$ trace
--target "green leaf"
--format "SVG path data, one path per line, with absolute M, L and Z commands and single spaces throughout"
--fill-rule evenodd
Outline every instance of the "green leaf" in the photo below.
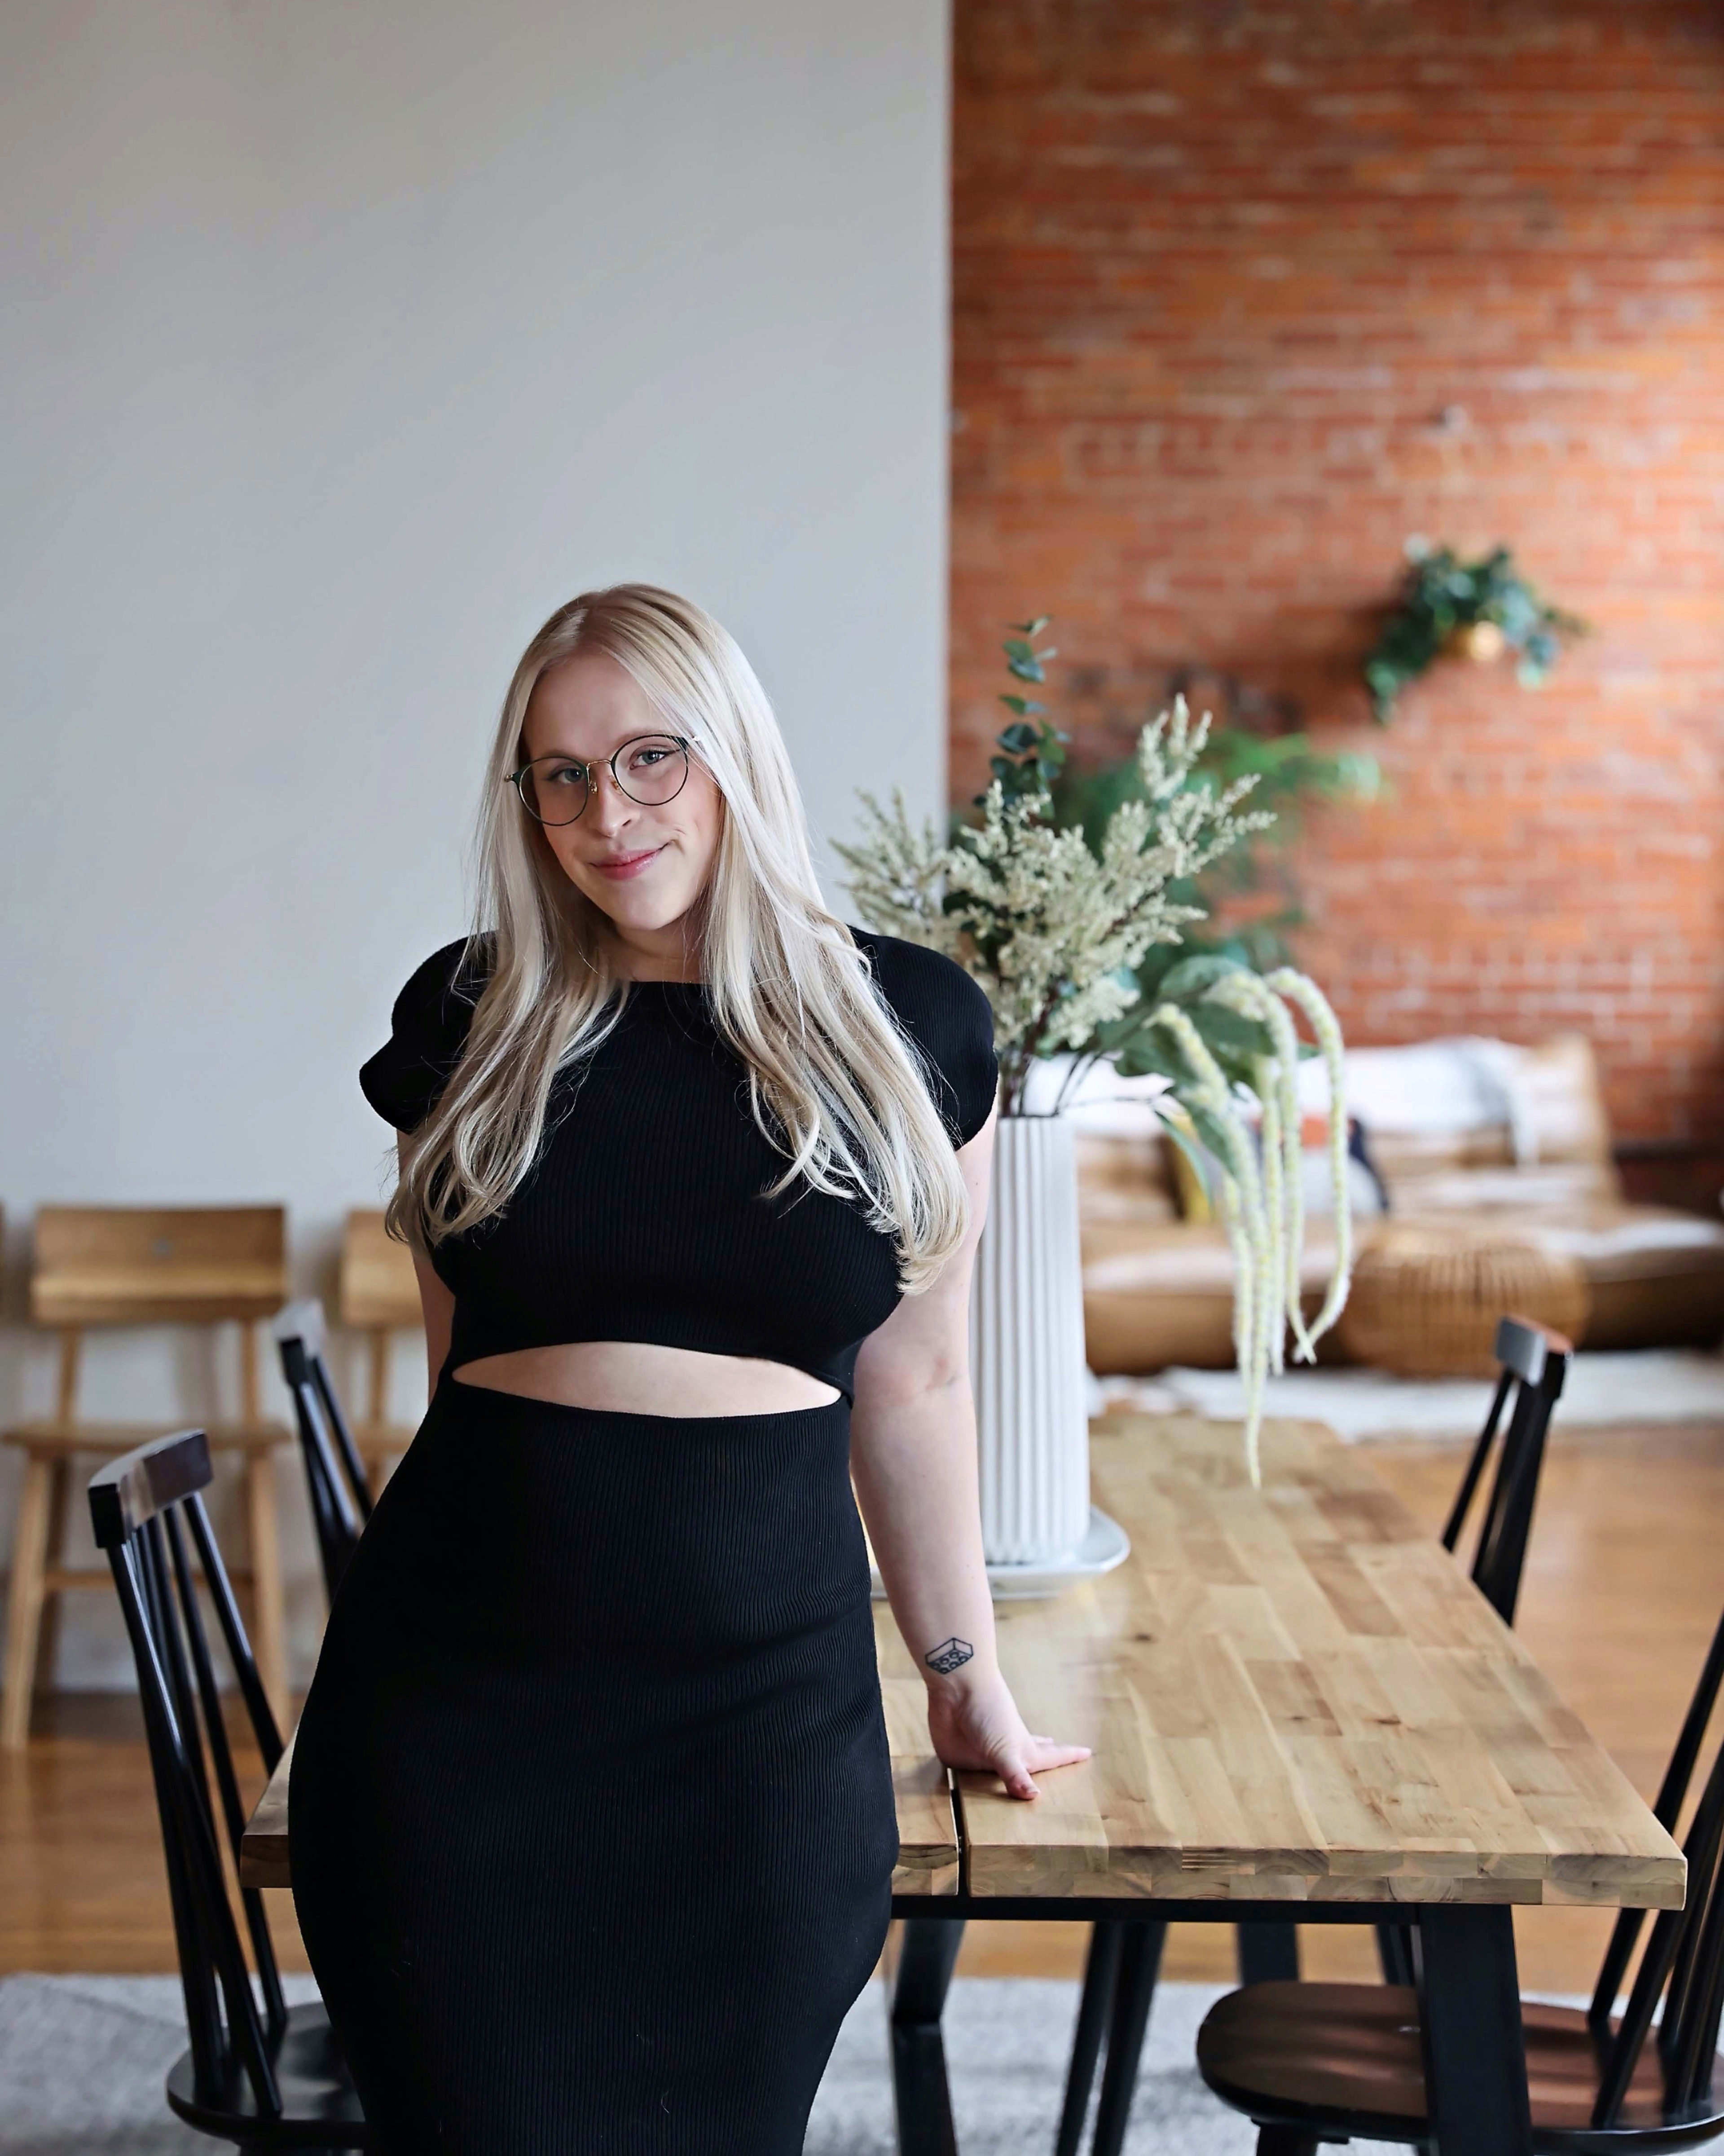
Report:
M 1181 1120 L 1168 1113 L 1158 1101 L 1155 1105 L 1167 1136 L 1175 1143 L 1190 1164 L 1201 1186 L 1213 1201 L 1215 1194 L 1212 1181 L 1214 1171 L 1214 1162 L 1195 1141 Z M 1188 1118 L 1192 1112 L 1185 1102 L 1178 1101 L 1178 1106 Z
M 1021 715 L 1045 714 L 1049 707 L 1013 693 L 1003 692 L 998 698 L 999 701 Z
M 1181 1103 L 1187 1110 L 1200 1139 L 1219 1163 L 1229 1167 L 1231 1158 L 1226 1135 L 1219 1124 L 1208 1110 L 1181 1096 Z
M 1249 970 L 1236 960 L 1214 953 L 1206 953 L 1192 957 L 1176 964 L 1161 980 L 1159 993 L 1163 998 L 1178 1002 L 1200 995 L 1229 973 Z
M 1041 616 L 1023 624 L 1009 624 L 1006 625 L 1024 638 L 1033 639 L 1049 625 L 1052 618 L 1048 616 Z
M 1188 1082 L 1190 1074 L 1183 1060 L 1157 1031 L 1146 1026 L 1120 1049 L 1115 1066 L 1123 1076 L 1160 1075 L 1178 1082 Z
M 1187 1007 L 1188 1015 L 1199 1034 L 1219 1060 L 1224 1055 L 1249 1061 L 1274 1054 L 1274 1037 L 1265 1023 L 1216 1004 L 1200 1000 Z

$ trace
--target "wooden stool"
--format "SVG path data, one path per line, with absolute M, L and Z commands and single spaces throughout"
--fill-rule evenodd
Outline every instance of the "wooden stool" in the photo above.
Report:
M 208 1425 L 209 1445 L 243 1457 L 250 1561 L 248 1573 L 258 1665 L 273 1709 L 285 1727 L 289 1717 L 285 1628 L 273 1454 L 293 1434 L 261 1414 L 255 1322 L 279 1308 L 288 1291 L 284 1208 L 145 1208 L 41 1207 L 36 1217 L 30 1286 L 31 1317 L 59 1334 L 59 1373 L 54 1414 L 0 1432 L 26 1456 L 13 1537 L 0 1748 L 20 1749 L 28 1739 L 32 1691 L 50 1661 L 58 1594 L 68 1590 L 112 1588 L 110 1570 L 71 1568 L 60 1563 L 72 1465 L 79 1455 L 118 1455 L 184 1423 L 109 1424 L 82 1420 L 77 1412 L 83 1333 L 88 1327 L 240 1323 L 241 1412 L 239 1421 Z
M 382 1211 L 356 1209 L 346 1216 L 341 1252 L 338 1286 L 338 1313 L 342 1326 L 368 1336 L 369 1365 L 366 1404 L 353 1432 L 373 1492 L 381 1489 L 390 1468 L 411 1442 L 413 1430 L 388 1419 L 388 1394 L 392 1333 L 403 1330 L 423 1335 L 423 1309 L 412 1255 L 408 1247 L 387 1235 Z

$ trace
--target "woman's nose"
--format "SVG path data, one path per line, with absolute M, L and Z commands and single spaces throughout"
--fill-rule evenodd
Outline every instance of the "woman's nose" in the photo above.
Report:
M 623 828 L 631 819 L 637 804 L 619 788 L 608 766 L 601 764 L 593 768 L 589 781 L 593 797 L 589 813 L 596 827 L 607 831 Z

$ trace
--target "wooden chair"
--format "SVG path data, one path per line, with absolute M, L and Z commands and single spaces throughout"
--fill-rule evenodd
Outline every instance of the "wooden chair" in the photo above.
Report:
M 1719 1879 L 1724 1836 L 1724 1751 L 1719 1752 L 1705 1784 L 1685 1845 L 1689 1875 L 1684 1907 L 1659 1912 L 1620 2019 L 1614 2005 L 1642 1926 L 1643 1912 L 1624 1910 L 1616 1923 L 1591 2005 L 1585 2010 L 1521 2002 L 1534 2150 L 1567 2156 L 1695 2145 L 1724 2133 L 1724 2099 L 1712 2091 L 1724 1987 L 1724 1890 Z M 1314 2156 L 1320 2143 L 1357 2138 L 1409 2143 L 1429 2140 L 1419 1987 L 1274 1982 L 1244 1987 L 1218 2002 L 1201 2026 L 1197 2046 L 1198 2065 L 1212 2091 L 1259 2124 L 1259 2156 Z M 1721 1621 L 1655 1805 L 1660 1821 L 1674 1832 L 1724 1676 L 1724 1621 Z M 1660 1999 L 1663 2010 L 1652 2045 L 1647 2041 Z
M 411 1252 L 385 1233 L 382 1211 L 356 1209 L 347 1214 L 341 1250 L 337 1312 L 342 1327 L 367 1335 L 369 1361 L 365 1413 L 352 1432 L 373 1489 L 380 1488 L 393 1462 L 407 1449 L 413 1434 L 412 1428 L 391 1422 L 387 1410 L 392 1334 L 401 1330 L 423 1336 L 423 1311 Z
M 1513 1403 L 1476 1544 L 1470 1575 L 1506 1623 L 1513 1623 L 1550 1419 L 1575 1351 L 1566 1337 L 1525 1319 L 1509 1317 L 1498 1322 L 1494 1350 L 1500 1373 L 1491 1409 L 1470 1459 L 1440 1539 L 1452 1553 L 1460 1539 L 1512 1394 Z M 1105 2035 L 1106 2062 L 1091 2146 L 1092 2156 L 1120 2156 L 1164 1943 L 1165 1924 L 1125 1918 L 1093 1926 L 1056 2143 L 1056 2156 L 1076 2156 Z M 1238 1928 L 1239 1974 L 1246 1985 L 1299 1979 L 1297 1926 L 1291 1922 L 1242 1924 Z M 1378 1928 L 1379 1955 L 1389 1985 L 1410 1983 L 1415 1950 L 1412 1927 L 1387 1923 Z
M 191 1562 L 194 1552 L 267 1774 L 279 1763 L 284 1748 L 203 1503 L 213 1472 L 206 1434 L 196 1429 L 156 1439 L 106 1466 L 88 1485 L 95 1542 L 107 1554 L 136 1666 L 163 1843 L 190 2044 L 167 2076 L 167 2100 L 176 2114 L 198 2130 L 249 2150 L 362 2148 L 371 2136 L 321 2004 L 287 2008 L 259 1892 L 240 1888 L 237 1921 L 220 1852 L 217 1806 L 236 1871 L 246 1818 Z M 250 1944 L 256 1990 L 241 1939 L 240 1919 Z
M 82 1420 L 79 1402 L 82 1338 L 86 1329 L 167 1324 L 207 1327 L 233 1321 L 240 1325 L 240 1419 L 208 1427 L 211 1448 L 238 1454 L 244 1462 L 248 1527 L 252 1613 L 262 1678 L 279 1719 L 287 1719 L 286 1639 L 275 1496 L 274 1449 L 292 1437 L 284 1424 L 264 1417 L 259 1401 L 255 1322 L 279 1309 L 287 1288 L 285 1211 L 280 1207 L 137 1209 L 53 1206 L 38 1209 L 29 1291 L 32 1319 L 59 1333 L 58 1391 L 54 1414 L 0 1432 L 0 1440 L 19 1446 L 25 1461 L 13 1537 L 0 1748 L 16 1750 L 27 1742 L 33 1688 L 49 1659 L 58 1594 L 107 1584 L 105 1572 L 69 1568 L 61 1562 L 71 1465 L 79 1454 L 115 1455 L 164 1428 Z
M 288 1306 L 272 1321 L 271 1330 L 280 1352 L 284 1377 L 292 1398 L 327 1596 L 331 1602 L 372 1510 L 371 1486 L 328 1368 L 326 1329 L 321 1301 L 306 1297 Z

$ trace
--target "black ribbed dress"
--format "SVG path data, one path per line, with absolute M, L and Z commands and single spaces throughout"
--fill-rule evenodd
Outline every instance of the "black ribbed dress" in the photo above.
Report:
M 854 1204 L 803 1188 L 764 1199 L 784 1164 L 753 1123 L 743 1065 L 719 1035 L 698 984 L 634 983 L 607 1040 L 553 1086 L 551 1132 L 535 1168 L 499 1215 L 437 1249 L 434 1263 L 456 1297 L 452 1342 L 422 1426 L 379 1500 L 336 1598 L 294 1749 L 290 1802 L 295 1903 L 313 1969 L 385 2156 L 796 2156 L 833 2041 L 884 1943 L 898 1842 L 873 1639 L 865 1546 L 849 1480 L 849 1418 L 856 1348 L 898 1301 L 893 1248 Z M 783 1362 L 839 1387 L 831 1404 L 780 1414 L 663 1417 L 558 1405 L 461 1383 L 449 1373 L 480 1356 L 587 1338 L 653 1342 Z M 915 945 L 853 929 L 880 990 L 916 1047 L 955 1144 L 983 1127 L 998 1081 L 987 1000 L 962 968 Z M 487 958 L 454 945 L 425 962 L 396 1001 L 392 1039 L 361 1074 L 367 1099 L 400 1130 L 416 1127 L 459 1059 Z

